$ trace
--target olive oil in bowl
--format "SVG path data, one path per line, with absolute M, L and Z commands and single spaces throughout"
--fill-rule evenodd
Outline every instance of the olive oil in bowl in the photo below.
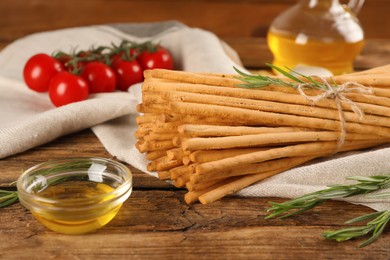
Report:
M 18 180 L 18 189 L 21 203 L 30 210 L 36 219 L 45 226 L 51 230 L 66 234 L 82 234 L 92 232 L 104 226 L 114 218 L 120 209 L 123 203 L 130 195 L 132 190 L 131 173 L 125 166 L 117 162 L 100 158 L 92 158 L 90 159 L 70 159 L 41 164 L 34 167 L 25 172 Z

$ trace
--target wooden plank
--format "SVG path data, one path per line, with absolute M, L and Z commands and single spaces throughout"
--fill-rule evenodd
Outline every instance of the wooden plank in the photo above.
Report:
M 268 28 L 272 21 L 282 12 L 298 1 L 292 0 L 279 1 L 265 0 L 214 0 L 210 1 L 202 0 L 187 1 L 169 0 L 147 0 L 143 1 L 131 0 L 86 0 L 82 1 L 74 0 L 61 1 L 57 0 L 27 0 L 23 1 L 3 0 L 0 3 L 0 42 L 7 43 L 31 33 L 62 28 L 99 24 L 116 23 L 151 22 L 170 20 L 178 20 L 192 27 L 199 27 L 214 32 L 220 37 L 265 37 Z M 385 19 L 390 8 L 390 2 L 385 0 L 366 1 L 359 17 L 366 33 L 366 38 L 390 38 L 390 19 Z
M 341 202 L 330 202 L 302 215 L 283 220 L 278 219 L 264 220 L 264 213 L 269 199 L 259 198 L 243 199 L 231 197 L 210 205 L 197 205 L 189 206 L 182 203 L 182 192 L 166 191 L 134 191 L 131 197 L 124 205 L 116 218 L 105 227 L 94 233 L 81 236 L 67 236 L 49 231 L 34 220 L 31 214 L 17 204 L 1 210 L 2 220 L 0 224 L 0 258 L 11 256 L 16 259 L 28 255 L 39 255 L 39 259 L 65 257 L 70 258 L 97 259 L 109 257 L 130 257 L 170 259 L 186 256 L 216 258 L 223 256 L 234 258 L 278 259 L 282 258 L 297 259 L 375 259 L 384 259 L 390 252 L 387 245 L 390 241 L 390 237 L 386 235 L 370 246 L 359 250 L 355 247 L 361 240 L 342 243 L 324 240 L 320 235 L 325 230 L 342 227 L 344 220 L 370 212 L 369 209 Z

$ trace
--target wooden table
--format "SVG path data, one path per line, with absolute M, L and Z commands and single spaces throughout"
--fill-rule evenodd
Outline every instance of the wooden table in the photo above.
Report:
M 373 211 L 368 208 L 341 202 L 330 202 L 306 213 L 284 220 L 276 219 L 264 220 L 269 201 L 284 201 L 278 198 L 256 198 L 228 197 L 209 205 L 187 205 L 183 200 L 184 190 L 174 188 L 167 183 L 145 174 L 130 166 L 134 176 L 134 191 L 115 219 L 103 228 L 92 234 L 77 236 L 63 235 L 47 230 L 34 219 L 31 214 L 18 203 L 0 210 L 0 258 L 77 259 L 137 258 L 145 259 L 156 258 L 163 259 L 200 258 L 291 259 L 390 259 L 390 231 L 385 231 L 384 235 L 375 243 L 362 249 L 356 247 L 362 240 L 339 243 L 323 239 L 320 234 L 326 230 L 344 227 L 343 221 Z M 17 155 L 0 160 L 0 186 L 9 188 L 8 184 L 16 180 L 23 170 L 37 163 L 57 158 L 81 156 L 111 157 L 90 130 L 84 130 L 64 137 L 42 146 Z M 227 42 L 237 50 L 246 66 L 255 69 L 262 69 L 261 65 L 270 61 L 271 56 L 266 47 L 264 39 L 252 38 L 225 38 Z M 368 42 L 364 51 L 357 61 L 356 65 L 359 69 L 390 63 L 390 42 L 385 40 L 373 40 Z

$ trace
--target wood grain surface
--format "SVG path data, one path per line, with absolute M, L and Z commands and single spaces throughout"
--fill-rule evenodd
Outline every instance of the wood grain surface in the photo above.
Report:
M 285 201 L 280 198 L 245 198 L 230 196 L 209 205 L 188 205 L 183 201 L 184 190 L 175 188 L 128 165 L 134 175 L 134 189 L 130 198 L 123 206 L 117 217 L 106 226 L 94 233 L 80 236 L 68 236 L 49 231 L 37 222 L 30 213 L 18 203 L 0 210 L 0 259 L 236 259 L 390 259 L 390 231 L 386 230 L 381 238 L 370 246 L 360 249 L 356 246 L 364 239 L 340 243 L 325 240 L 321 235 L 322 231 L 346 227 L 343 221 L 374 211 L 365 207 L 336 201 L 328 202 L 309 212 L 286 219 L 264 219 L 269 201 Z M 264 38 L 267 28 L 276 15 L 296 2 L 292 0 L 269 1 L 263 0 L 196 0 L 192 1 L 166 0 L 103 0 L 65 1 L 27 0 L 23 1 L 1 0 L 0 5 L 0 48 L 19 38 L 31 33 L 55 29 L 104 23 L 143 22 L 170 20 L 178 20 L 191 26 L 203 28 L 214 32 L 237 51 L 246 67 L 254 69 L 263 69 L 265 63 L 273 60 Z M 87 129 L 64 137 L 22 153 L 0 160 L 0 188 L 14 190 L 14 185 L 9 185 L 16 180 L 22 171 L 38 163 L 57 158 L 70 157 L 111 157 L 91 131 Z M 386 18 L 390 5 L 390 0 L 369 0 L 365 5 L 359 17 L 366 29 L 367 43 L 362 53 L 355 62 L 357 70 L 390 63 L 390 20 Z

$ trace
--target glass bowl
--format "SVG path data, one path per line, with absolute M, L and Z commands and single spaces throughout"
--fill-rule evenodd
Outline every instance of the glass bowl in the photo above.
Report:
M 128 199 L 132 191 L 132 173 L 126 166 L 120 163 L 109 159 L 101 158 L 71 158 L 45 162 L 37 165 L 24 172 L 19 178 L 17 182 L 17 187 L 20 201 L 34 216 L 38 221 L 51 230 L 66 234 L 82 234 L 92 232 L 102 227 L 112 220 L 116 215 L 124 202 Z

